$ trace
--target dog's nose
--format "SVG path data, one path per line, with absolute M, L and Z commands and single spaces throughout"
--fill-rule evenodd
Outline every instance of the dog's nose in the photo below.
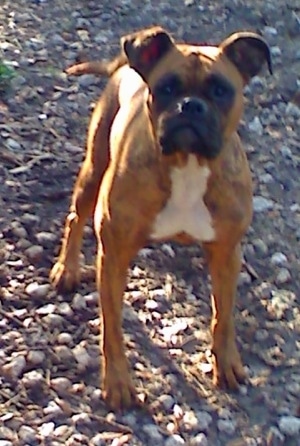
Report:
M 184 98 L 181 104 L 181 111 L 184 113 L 195 116 L 197 115 L 199 116 L 204 114 L 207 110 L 207 108 L 206 103 L 202 100 L 198 98 L 189 97 L 185 97 L 187 98 Z

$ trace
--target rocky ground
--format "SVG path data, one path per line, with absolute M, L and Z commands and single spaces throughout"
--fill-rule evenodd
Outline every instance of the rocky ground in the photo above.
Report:
M 300 445 L 300 316 L 299 312 L 300 214 L 299 170 L 300 162 L 300 0 L 201 0 L 144 1 L 132 0 L 113 1 L 71 0 L 2 0 L 0 7 L 0 61 L 14 68 L 16 75 L 9 86 L 0 83 L 0 287 L 0 446 L 35 445 L 113 445 L 194 445 L 209 446 Z M 50 287 L 47 274 L 58 249 L 63 221 L 67 211 L 73 183 L 84 153 L 85 134 L 91 109 L 103 86 L 103 81 L 91 76 L 68 80 L 62 71 L 80 55 L 89 58 L 102 58 L 117 53 L 120 35 L 153 24 L 162 24 L 179 39 L 195 42 L 218 42 L 233 30 L 250 29 L 261 32 L 270 44 L 274 63 L 274 76 L 263 73 L 246 88 L 246 113 L 240 129 L 252 168 L 255 190 L 253 223 L 244 242 L 244 254 L 248 266 L 241 273 L 237 311 L 238 340 L 251 381 L 236 394 L 215 390 L 211 384 L 209 353 L 210 338 L 208 327 L 210 313 L 209 290 L 206 271 L 199 248 L 183 248 L 175 245 L 151 246 L 143 250 L 130 269 L 124 312 L 124 326 L 128 353 L 140 394 L 146 398 L 145 409 L 116 414 L 108 411 L 101 398 L 99 368 L 99 334 L 98 301 L 94 282 L 84 281 L 76 294 L 62 296 Z M 85 252 L 87 261 L 92 264 L 95 247 L 92 228 L 86 229 Z

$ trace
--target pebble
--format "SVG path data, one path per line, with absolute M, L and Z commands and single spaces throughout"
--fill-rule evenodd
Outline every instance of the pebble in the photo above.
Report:
M 203 433 L 199 433 L 199 434 L 195 436 L 195 437 L 191 439 L 191 446 L 208 446 L 208 441 L 206 435 Z
M 52 313 L 48 314 L 42 318 L 43 322 L 50 328 L 54 329 L 56 328 L 60 329 L 64 326 L 65 322 L 65 320 L 61 315 L 55 314 L 50 314 Z
M 55 401 L 49 401 L 48 405 L 43 408 L 43 412 L 45 415 L 49 415 L 53 417 L 54 418 L 58 417 L 59 418 L 64 413 L 63 408 L 58 405 Z
M 55 242 L 57 237 L 56 234 L 55 234 L 48 232 L 40 232 L 36 234 L 36 236 L 37 242 L 44 247 L 46 247 L 47 248 L 52 246 L 53 242 Z
M 7 364 L 3 365 L 2 369 L 5 375 L 9 377 L 11 379 L 16 380 L 20 377 L 26 366 L 26 361 L 24 356 L 23 355 L 19 355 L 14 358 Z
M 145 433 L 150 437 L 152 441 L 158 442 L 162 442 L 163 441 L 163 437 L 159 430 L 157 426 L 152 424 L 147 424 L 142 427 L 142 428 Z
M 91 440 L 91 445 L 94 446 L 103 446 L 107 445 L 107 443 L 103 437 L 103 434 L 99 433 L 98 432 Z
M 278 35 L 278 30 L 277 32 L 276 28 L 269 26 L 265 26 L 263 29 L 263 34 L 267 37 L 273 37 Z
M 98 305 L 99 299 L 99 297 L 98 292 L 93 292 L 88 294 L 82 297 L 85 301 L 87 306 L 89 307 L 93 307 L 97 305 Z
M 271 46 L 270 52 L 271 50 L 271 55 L 274 57 L 280 57 L 282 53 L 281 49 L 277 46 L 273 46 L 272 48 Z
M 291 102 L 289 102 L 286 107 L 285 111 L 286 115 L 288 115 L 298 119 L 299 117 L 300 119 L 300 108 L 295 104 Z
M 41 388 L 45 383 L 45 379 L 42 374 L 42 373 L 36 370 L 32 370 L 24 374 L 23 377 L 22 382 L 25 387 L 25 388 L 30 389 L 37 388 Z
M 35 443 L 37 440 L 37 434 L 34 429 L 29 426 L 25 425 L 24 425 L 22 426 L 21 426 L 18 432 L 18 436 L 20 440 L 26 444 L 35 444 Z
M 276 282 L 276 284 L 281 285 L 286 283 L 290 281 L 291 279 L 291 275 L 288 269 L 286 268 L 281 268 L 277 275 L 275 280 Z
M 293 156 L 292 151 L 289 147 L 282 145 L 284 146 L 281 146 L 279 150 L 283 157 L 288 158 L 292 158 Z
M 183 416 L 182 420 L 182 424 L 186 430 L 194 430 L 197 428 L 198 430 L 198 419 L 196 415 L 193 411 L 186 411 Z
M 171 446 L 184 445 L 185 443 L 184 439 L 178 434 L 172 434 L 165 442 L 165 446 Z
M 53 422 L 46 422 L 48 423 L 43 423 L 38 429 L 41 436 L 45 438 L 47 437 L 54 432 L 55 427 L 55 423 Z
M 36 282 L 31 282 L 33 283 L 28 284 L 26 288 L 25 287 L 25 292 L 30 296 L 34 298 L 39 298 L 37 299 L 45 298 L 50 290 L 51 286 L 48 284 L 40 284 Z
M 29 260 L 33 261 L 37 261 L 41 259 L 42 255 L 44 250 L 42 246 L 38 245 L 34 245 L 32 246 L 31 246 L 25 250 L 25 254 L 28 258 Z
M 277 427 L 273 426 L 269 429 L 266 440 L 267 440 L 267 446 L 280 446 L 284 445 L 285 438 L 283 434 L 281 433 Z
M 197 429 L 199 429 L 199 431 L 204 431 L 204 432 L 208 431 L 209 427 L 213 420 L 212 416 L 207 412 L 203 411 L 197 411 L 196 414 L 198 422 L 197 425 Z
M 158 400 L 164 408 L 167 411 L 171 410 L 173 407 L 175 403 L 175 401 L 173 397 L 171 395 L 167 394 L 163 394 L 159 396 Z
M 87 87 L 91 86 L 95 84 L 95 76 L 87 74 L 83 75 L 78 78 L 78 82 L 81 87 Z
M 57 341 L 59 344 L 63 344 L 68 345 L 72 344 L 73 340 L 72 335 L 66 332 L 61 332 L 57 337 Z
M 284 254 L 280 252 L 277 252 L 273 254 L 271 258 L 271 264 L 276 265 L 280 265 L 287 264 L 288 262 L 287 256 Z
M 235 433 L 236 425 L 234 421 L 233 420 L 225 419 L 219 419 L 217 423 L 218 430 L 222 433 L 229 434 L 227 435 L 232 435 Z
M 40 223 L 40 219 L 41 220 L 39 216 L 34 214 L 26 213 L 20 218 L 20 219 L 22 223 L 26 226 L 27 226 L 32 229 L 32 225 Z
M 12 223 L 12 231 L 15 236 L 22 239 L 26 239 L 28 236 L 27 230 L 23 227 L 18 225 L 13 225 Z
M 51 386 L 59 395 L 60 396 L 65 395 L 71 387 L 72 385 L 71 381 L 68 378 L 64 377 L 55 377 L 57 378 L 53 378 L 50 382 Z
M 256 117 L 251 121 L 249 122 L 248 126 L 250 131 L 251 131 L 258 134 L 258 135 L 262 135 L 263 133 L 263 126 L 259 118 L 260 117 Z
M 300 434 L 300 419 L 299 417 L 291 416 L 285 416 L 281 417 L 278 424 L 279 426 L 280 431 L 284 434 L 291 436 L 299 436 Z
M 6 144 L 8 148 L 14 151 L 18 151 L 22 150 L 22 147 L 19 142 L 11 138 L 9 138 L 6 140 Z
M 252 243 L 254 247 L 255 251 L 261 254 L 266 255 L 268 252 L 268 247 L 266 243 L 261 239 L 256 239 L 252 241 Z
M 0 446 L 13 446 L 13 443 L 11 441 L 7 440 L 0 440 Z
M 77 361 L 79 370 L 85 370 L 89 365 L 91 361 L 91 358 L 84 346 L 80 345 L 76 345 L 72 350 L 73 353 L 76 360 Z
M 86 310 L 87 308 L 87 303 L 85 299 L 81 295 L 77 293 L 74 297 L 72 303 L 72 308 L 77 311 Z
M 46 356 L 44 352 L 39 350 L 30 350 L 27 355 L 27 362 L 33 365 L 37 365 L 36 366 L 41 364 L 45 362 Z
M 259 196 L 258 195 L 253 197 L 253 206 L 254 212 L 258 212 L 258 213 L 271 210 L 274 208 L 274 201 L 261 196 Z

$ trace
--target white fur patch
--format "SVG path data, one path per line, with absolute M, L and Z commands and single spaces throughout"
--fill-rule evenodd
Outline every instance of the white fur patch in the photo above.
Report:
M 203 200 L 207 187 L 207 183 L 210 172 L 208 166 L 199 166 L 197 159 L 195 155 L 189 155 L 187 163 L 183 168 L 174 167 L 171 173 L 171 195 L 166 205 L 160 213 L 158 214 L 154 223 L 151 239 L 165 239 L 183 232 L 199 241 L 212 241 L 215 237 L 215 233 L 211 216 Z
M 121 80 L 119 87 L 119 102 L 121 107 L 125 105 L 126 106 L 130 106 L 130 103 L 133 97 L 141 87 L 144 83 L 144 82 L 140 75 L 133 69 L 126 65 L 120 69 Z

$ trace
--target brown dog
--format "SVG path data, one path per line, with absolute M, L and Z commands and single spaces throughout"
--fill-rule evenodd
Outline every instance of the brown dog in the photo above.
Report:
M 125 36 L 121 41 L 123 52 L 118 59 L 107 65 L 100 63 L 88 63 L 71 68 L 68 73 L 79 74 L 84 72 L 105 73 L 112 76 L 93 114 L 89 128 L 86 157 L 75 186 L 70 212 L 66 220 L 64 238 L 59 258 L 50 274 L 55 285 L 67 290 L 76 286 L 79 280 L 79 258 L 83 230 L 87 217 L 94 213 L 95 230 L 98 241 L 97 270 L 97 284 L 101 299 L 103 331 L 103 387 L 107 401 L 114 408 L 131 405 L 134 401 L 135 393 L 129 372 L 122 339 L 122 301 L 129 263 L 139 250 L 149 241 L 201 242 L 207 256 L 212 282 L 212 323 L 213 380 L 215 384 L 225 383 L 231 388 L 236 388 L 246 377 L 235 340 L 234 305 L 237 282 L 241 264 L 240 241 L 251 221 L 252 209 L 252 188 L 249 167 L 236 130 L 243 111 L 243 88 L 250 78 L 258 73 L 266 60 L 271 71 L 270 50 L 260 36 L 252 33 L 238 33 L 229 37 L 217 47 L 176 44 L 163 29 L 156 27 Z

